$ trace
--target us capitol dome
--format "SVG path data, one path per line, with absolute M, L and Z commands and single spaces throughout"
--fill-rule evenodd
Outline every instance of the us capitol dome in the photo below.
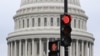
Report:
M 60 37 L 60 15 L 64 13 L 64 0 L 21 0 L 21 4 L 19 9 L 16 11 L 16 15 L 13 17 L 14 23 L 14 31 L 8 34 L 7 40 L 8 50 L 8 56 L 48 56 L 48 45 L 49 41 L 58 40 Z M 69 13 L 72 17 L 71 28 L 72 26 L 72 34 L 71 32 L 72 41 L 71 46 L 69 48 L 69 56 L 93 56 L 93 52 L 94 38 L 92 34 L 88 32 L 87 31 L 87 22 L 88 18 L 83 9 L 81 9 L 80 0 L 68 0 L 68 15 Z

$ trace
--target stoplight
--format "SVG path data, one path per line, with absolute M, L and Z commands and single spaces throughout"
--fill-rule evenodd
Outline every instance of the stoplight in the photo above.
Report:
M 49 51 L 49 56 L 59 56 L 60 52 L 59 54 L 59 41 L 51 41 L 53 42 L 49 42 L 49 50 L 50 52 Z
M 70 46 L 72 40 L 71 39 L 71 30 L 72 32 L 71 25 L 71 20 L 72 20 L 70 15 L 66 14 L 60 16 L 61 18 L 61 26 L 60 30 L 61 36 L 61 45 L 64 46 Z

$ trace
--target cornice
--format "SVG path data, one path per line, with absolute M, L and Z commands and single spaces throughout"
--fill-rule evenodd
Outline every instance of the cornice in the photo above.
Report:
M 14 18 L 19 17 L 24 15 L 37 14 L 63 14 L 63 7 L 36 7 L 34 8 L 27 8 L 18 10 L 16 16 L 15 14 Z M 72 14 L 82 16 L 87 18 L 87 17 L 84 12 L 85 11 L 75 8 L 69 8 L 69 12 L 68 10 L 69 14 Z
M 54 27 L 56 28 L 52 27 L 54 28 L 47 27 L 49 28 L 42 28 L 38 27 L 40 28 L 29 29 L 25 29 L 13 32 L 8 35 L 8 38 L 16 36 L 25 35 L 39 35 L 44 34 L 42 35 L 49 34 L 58 34 L 59 36 L 60 32 L 59 27 Z M 92 34 L 82 30 L 77 30 L 73 29 L 72 34 L 72 35 L 76 35 L 81 36 L 93 38 L 93 35 Z
M 39 34 L 41 33 L 31 34 L 23 34 L 19 35 L 11 36 L 7 38 L 8 41 L 12 41 L 16 40 L 27 39 L 38 38 L 60 38 L 60 34 L 58 33 L 53 33 L 55 32 L 51 33 L 43 33 Z M 90 34 L 92 36 L 88 36 L 80 34 L 81 35 L 74 33 L 72 33 L 72 39 L 82 40 L 87 41 L 94 42 L 94 39 L 92 35 Z M 40 36 L 41 36 L 42 37 L 40 37 Z M 49 36 L 50 37 L 48 37 L 48 36 Z

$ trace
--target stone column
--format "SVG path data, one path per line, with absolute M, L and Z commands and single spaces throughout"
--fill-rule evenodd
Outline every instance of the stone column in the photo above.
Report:
M 32 41 L 32 56 L 35 56 L 36 52 L 35 51 L 34 40 L 33 38 Z
M 79 52 L 78 48 L 79 44 L 78 46 L 78 40 L 76 40 L 76 56 L 79 56 Z
M 76 42 L 72 41 L 72 56 L 75 56 L 75 43 Z
M 91 56 L 91 41 L 89 44 L 89 56 Z
M 65 52 L 63 51 L 65 51 L 63 46 L 60 46 L 60 56 L 65 56 Z
M 11 56 L 13 56 L 13 43 L 11 41 Z
M 23 21 L 24 20 L 20 19 L 20 28 L 23 28 Z
M 45 18 L 41 17 L 41 21 L 40 26 L 42 26 L 43 28 L 45 21 L 44 23 L 44 19 Z
M 71 27 L 75 28 L 74 27 L 74 20 L 72 20 L 71 25 Z M 69 1 L 71 0 L 67 0 Z M 73 19 L 73 16 L 72 17 Z
M 43 50 L 42 45 L 42 40 L 40 38 L 39 43 L 39 56 L 42 56 L 42 51 L 43 53 L 42 48 Z
M 78 56 L 80 56 L 81 52 L 80 51 L 81 46 L 80 48 L 81 43 L 79 43 L 80 41 L 78 43 Z
M 17 24 L 16 29 L 19 29 L 19 22 L 17 18 L 16 23 L 17 23 L 16 26 Z
M 27 56 L 27 38 L 25 41 L 25 56 Z
M 85 56 L 88 56 L 88 42 L 86 42 L 85 49 Z
M 37 27 L 38 27 L 38 17 L 35 17 L 34 20 L 34 26 Z
M 14 20 L 14 28 L 16 31 L 16 20 Z
M 27 28 L 27 20 L 28 19 L 24 18 L 24 27 Z
M 69 56 L 72 56 L 72 42 L 70 47 L 69 45 Z
M 81 55 L 84 56 L 84 41 L 82 41 L 81 44 Z
M 8 56 L 10 56 L 10 52 L 11 54 L 10 49 L 10 42 L 8 42 Z
M 19 42 L 19 56 L 21 56 L 21 44 L 22 44 L 20 39 Z
M 92 52 L 91 56 L 95 56 L 93 54 L 93 44 L 92 42 L 91 49 L 91 54 Z
M 14 45 L 14 56 L 17 56 L 16 49 L 17 51 L 17 44 L 15 40 Z
M 53 17 L 53 26 L 57 26 L 57 17 Z
M 23 56 L 25 56 L 25 42 L 23 42 Z
M 49 47 L 48 49 L 49 45 L 49 39 L 47 37 L 47 56 L 48 56 L 49 50 L 48 51 Z
M 52 18 L 48 17 L 47 18 L 47 25 L 49 28 L 51 20 L 50 19 Z
M 28 42 L 28 56 L 32 55 L 31 54 L 31 44 L 32 43 Z
M 29 27 L 32 27 L 32 18 L 30 16 L 29 21 Z

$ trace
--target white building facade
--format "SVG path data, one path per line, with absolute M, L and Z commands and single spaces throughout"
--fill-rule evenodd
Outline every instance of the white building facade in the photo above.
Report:
M 60 14 L 63 14 L 64 12 L 64 0 L 21 0 L 21 5 L 19 9 L 20 10 L 17 10 L 15 17 L 14 15 L 14 20 L 15 28 L 14 32 L 10 33 L 7 38 L 8 50 L 8 56 L 48 56 L 48 51 L 49 53 L 48 46 L 48 42 L 51 41 L 56 40 L 60 38 Z M 93 51 L 94 39 L 92 34 L 88 32 L 87 31 L 87 22 L 88 18 L 85 14 L 84 10 L 82 10 L 80 4 L 80 0 L 68 0 L 68 13 L 72 16 L 72 20 L 71 24 L 72 30 L 73 30 L 71 34 L 72 40 L 71 46 L 69 48 L 69 56 L 93 56 Z

